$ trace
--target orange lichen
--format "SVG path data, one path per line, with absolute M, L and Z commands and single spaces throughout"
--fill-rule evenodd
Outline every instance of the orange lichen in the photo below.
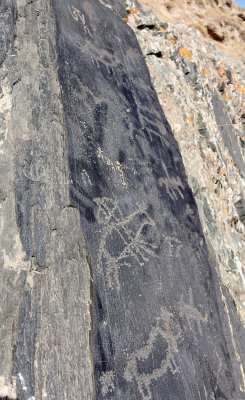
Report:
M 137 15 L 138 14 L 138 10 L 137 7 L 132 8 L 134 9 L 129 9 L 128 12 L 130 15 Z
M 211 49 L 208 48 L 207 51 L 208 55 L 211 51 Z
M 235 90 L 239 91 L 241 94 L 245 94 L 245 88 L 241 83 L 237 81 L 238 82 L 234 82 L 234 86 Z
M 235 166 L 234 162 L 235 161 L 231 160 L 232 165 Z
M 164 32 L 167 30 L 163 27 L 161 27 L 161 31 Z
M 229 93 L 230 92 L 226 93 L 228 92 L 224 92 L 222 95 L 222 99 L 223 98 L 227 100 L 229 100 L 231 97 Z
M 128 20 L 127 18 L 123 18 L 124 22 L 126 22 L 127 24 Z
M 219 71 L 218 69 L 218 74 L 222 76 L 223 75 L 225 74 L 225 70 L 222 65 L 221 67 L 220 65 Z
M 224 213 L 228 212 L 227 211 L 227 208 L 225 206 L 224 208 Z
M 225 177 L 226 173 L 226 169 L 224 168 L 222 168 L 222 173 Z
M 193 59 L 192 58 L 192 54 L 191 51 L 184 47 L 183 47 L 179 49 L 179 55 L 182 55 L 189 60 Z
M 228 175 L 227 177 L 230 184 L 231 186 L 232 184 L 232 182 L 230 177 Z
M 223 77 L 222 78 L 221 77 L 219 81 L 220 83 L 224 82 L 225 78 Z
M 168 40 L 169 40 L 172 47 L 174 47 L 175 43 L 175 40 L 170 36 L 169 35 Z
M 203 72 L 204 75 L 209 76 L 210 74 L 209 70 L 208 69 L 204 69 Z
M 192 116 L 189 116 L 188 121 L 190 123 L 192 123 L 193 119 Z

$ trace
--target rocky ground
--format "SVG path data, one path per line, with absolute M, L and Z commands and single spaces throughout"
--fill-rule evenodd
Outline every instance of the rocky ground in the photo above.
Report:
M 128 22 L 136 34 L 147 63 L 158 98 L 180 147 L 189 183 L 195 197 L 206 238 L 216 257 L 222 279 L 232 295 L 244 321 L 245 319 L 245 235 L 245 203 L 244 165 L 245 129 L 245 70 L 242 58 L 238 59 L 220 50 L 213 41 L 205 39 L 198 30 L 179 23 L 169 22 L 162 13 L 162 21 L 149 12 L 131 2 L 128 2 Z M 150 2 L 155 12 L 155 2 Z
M 243 7 L 239 6 L 231 0 L 145 0 L 140 0 L 140 3 L 147 9 L 151 9 L 158 18 L 163 21 L 183 23 L 188 26 L 199 30 L 204 38 L 215 40 L 218 47 L 223 51 L 233 55 L 233 57 L 244 56 L 245 48 L 245 11 Z

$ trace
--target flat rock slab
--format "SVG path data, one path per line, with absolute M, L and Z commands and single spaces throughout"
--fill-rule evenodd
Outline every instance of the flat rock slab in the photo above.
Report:
M 58 70 L 67 132 L 68 157 L 71 181 L 70 188 L 71 205 L 80 209 L 81 221 L 91 258 L 90 263 L 93 275 L 93 316 L 92 349 L 94 368 L 94 399 L 179 399 L 194 400 L 199 399 L 240 400 L 244 398 L 242 375 L 232 339 L 224 296 L 218 282 L 214 266 L 210 261 L 194 200 L 188 185 L 178 147 L 158 101 L 150 80 L 148 71 L 134 34 L 125 22 L 121 3 L 98 0 L 81 1 L 52 0 L 57 27 Z

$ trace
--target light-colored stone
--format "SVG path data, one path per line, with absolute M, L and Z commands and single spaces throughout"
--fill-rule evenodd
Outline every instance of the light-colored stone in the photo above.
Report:
M 147 10 L 151 9 L 158 18 L 163 21 L 168 21 L 174 23 L 182 23 L 189 27 L 197 29 L 202 35 L 206 39 L 214 40 L 218 47 L 224 52 L 226 52 L 234 57 L 244 57 L 245 49 L 245 9 L 237 4 L 232 0 L 146 0 L 138 0 Z

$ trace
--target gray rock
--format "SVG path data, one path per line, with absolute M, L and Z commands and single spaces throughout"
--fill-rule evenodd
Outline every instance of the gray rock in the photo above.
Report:
M 238 218 L 234 204 L 237 200 L 244 183 L 244 176 L 242 171 L 244 167 L 244 149 L 243 120 L 244 112 L 243 95 L 245 86 L 243 65 L 220 51 L 210 42 L 202 39 L 200 33 L 184 25 L 176 23 L 169 23 L 164 28 L 161 21 L 156 21 L 153 31 L 145 30 L 138 31 L 135 27 L 134 16 L 129 16 L 129 22 L 137 36 L 148 65 L 153 83 L 161 104 L 179 144 L 191 188 L 193 189 L 206 239 L 216 252 L 221 278 L 230 291 L 245 322 L 245 272 L 242 266 L 245 262 L 243 249 L 245 245 L 244 226 Z M 232 275 L 228 272 L 228 255 L 231 249 L 235 251 L 238 267 L 236 274 Z M 212 210 L 214 218 L 211 222 L 205 215 L 204 211 L 205 206 L 203 194 L 204 194 Z M 158 58 L 148 55 L 148 49 L 152 47 L 152 42 L 162 55 Z M 196 66 L 194 84 L 190 81 L 192 66 Z M 162 36 L 152 36 L 158 27 L 162 27 Z M 196 191 L 196 185 L 192 183 L 194 177 L 200 189 Z M 226 90 L 220 92 L 221 85 Z M 138 16 L 144 15 L 140 11 Z M 134 6 L 128 4 L 129 8 Z
M 189 187 L 178 145 L 159 103 L 135 35 L 123 19 L 126 13 L 120 0 L 83 1 L 47 0 L 17 0 L 15 5 L 7 1 L 2 2 L 15 18 L 12 25 L 6 16 L 3 39 L 2 69 L 8 73 L 3 80 L 1 109 L 7 122 L 0 155 L 1 179 L 1 259 L 0 338 L 5 347 L 0 348 L 0 396 L 19 400 L 42 399 L 140 399 L 181 398 L 190 400 L 200 398 L 244 399 L 242 370 L 244 337 L 234 305 L 219 280 L 215 264 L 204 238 L 195 201 Z
M 212 103 L 215 116 L 218 126 L 224 142 L 229 152 L 232 159 L 239 169 L 243 177 L 245 173 L 245 165 L 242 153 L 237 138 L 234 131 L 235 131 L 229 116 L 225 110 L 222 100 L 218 97 L 217 93 L 213 93 L 212 99 Z
M 199 112 L 197 121 L 198 127 L 198 128 L 200 135 L 206 138 L 209 138 L 209 133 L 207 129 L 207 126 L 201 114 Z
M 49 57 L 46 43 L 52 43 L 51 47 L 56 48 L 54 19 L 49 1 L 37 1 L 33 2 L 19 0 L 15 3 L 4 1 L 0 4 L 7 12 L 0 21 L 7 26 L 2 28 L 2 40 L 6 42 L 1 69 L 8 72 L 2 81 L 3 95 L 0 106 L 6 122 L 0 157 L 1 179 L 1 221 L 0 246 L 1 250 L 0 263 L 1 270 L 0 287 L 1 296 L 0 303 L 0 397 L 23 400 L 34 398 L 62 399 L 61 398 L 92 399 L 92 385 L 89 343 L 89 333 L 91 328 L 90 305 L 91 296 L 90 289 L 91 278 L 85 243 L 80 225 L 79 211 L 69 205 L 69 179 L 62 107 L 56 69 L 57 65 L 53 54 Z M 11 26 L 9 14 L 16 17 Z
M 235 207 L 239 218 L 242 223 L 245 224 L 245 203 L 244 198 L 242 192 L 240 198 L 234 205 Z

